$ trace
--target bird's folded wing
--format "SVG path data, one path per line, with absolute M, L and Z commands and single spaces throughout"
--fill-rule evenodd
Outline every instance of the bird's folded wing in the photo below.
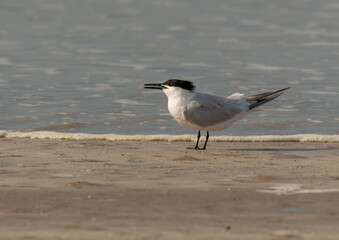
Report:
M 188 103 L 184 113 L 185 119 L 193 124 L 205 127 L 215 125 L 227 121 L 231 119 L 237 115 L 244 112 L 248 110 L 248 107 L 245 101 L 238 101 L 226 99 L 219 97 L 207 94 L 199 94 Z

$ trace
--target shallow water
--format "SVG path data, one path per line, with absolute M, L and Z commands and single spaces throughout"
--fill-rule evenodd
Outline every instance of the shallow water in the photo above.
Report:
M 163 82 L 170 78 L 186 79 L 196 82 L 197 90 L 224 96 L 237 92 L 251 94 L 292 86 L 285 94 L 227 129 L 212 135 L 280 135 L 302 133 L 339 134 L 339 116 L 338 112 L 339 80 L 339 4 L 334 0 L 317 1 L 313 0 L 287 1 L 252 0 L 229 1 L 220 0 L 208 1 L 150 0 L 62 0 L 58 1 L 34 0 L 3 0 L 0 4 L 0 130 L 33 131 L 39 130 L 75 133 L 110 134 L 192 134 L 196 131 L 179 126 L 167 112 L 167 98 L 159 92 L 139 89 L 141 83 Z

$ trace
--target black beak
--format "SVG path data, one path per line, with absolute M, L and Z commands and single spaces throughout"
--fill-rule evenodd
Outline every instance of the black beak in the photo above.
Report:
M 152 84 L 142 84 L 141 87 L 145 89 L 160 89 L 158 90 L 166 89 L 166 87 L 159 83 L 154 83 Z

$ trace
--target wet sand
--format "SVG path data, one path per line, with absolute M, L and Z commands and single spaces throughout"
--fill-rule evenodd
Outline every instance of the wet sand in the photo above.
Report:
M 0 142 L 0 223 L 1 239 L 258 239 L 339 239 L 339 210 L 338 206 L 339 192 L 339 143 L 334 143 L 260 142 L 244 143 L 211 142 L 206 151 L 186 150 L 186 146 L 195 144 L 190 142 L 122 141 L 113 142 L 100 140 L 53 140 L 2 138 Z

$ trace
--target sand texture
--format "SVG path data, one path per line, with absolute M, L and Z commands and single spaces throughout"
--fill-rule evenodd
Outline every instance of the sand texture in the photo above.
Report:
M 339 239 L 339 143 L 257 142 L 211 142 L 206 151 L 187 150 L 186 145 L 194 146 L 194 142 L 129 141 L 29 139 L 1 138 L 0 145 L 0 239 L 185 239 L 261 239 Z

